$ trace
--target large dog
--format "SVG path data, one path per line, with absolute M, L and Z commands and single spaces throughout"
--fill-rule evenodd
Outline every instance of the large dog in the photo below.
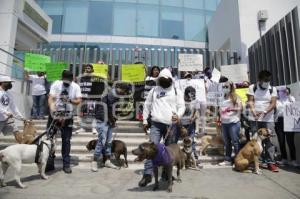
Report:
M 19 144 L 31 144 L 33 141 L 37 132 L 37 131 L 34 125 L 34 122 L 30 120 L 25 120 L 24 123 L 24 127 L 23 132 L 17 132 L 15 136 L 16 140 Z
M 186 136 L 183 140 L 183 146 L 182 151 L 185 155 L 186 156 L 185 163 L 185 169 L 188 169 L 189 167 L 196 168 L 196 162 L 195 158 L 192 153 L 193 152 L 192 149 L 192 139 L 188 136 Z
M 179 145 L 175 144 L 171 144 L 167 146 L 166 146 L 162 144 L 155 144 L 152 142 L 147 142 L 140 144 L 138 148 L 134 149 L 132 152 L 134 155 L 139 156 L 134 160 L 137 161 L 142 161 L 146 159 L 151 160 L 152 160 L 155 180 L 153 191 L 157 190 L 159 188 L 158 177 L 158 168 L 159 166 L 163 166 L 167 174 L 168 186 L 167 192 L 172 192 L 173 178 L 172 179 L 173 166 L 177 166 L 177 181 L 181 183 L 180 174 L 180 169 L 182 169 L 184 164 L 184 155 L 182 151 L 180 149 Z
M 235 170 L 243 172 L 244 171 L 245 171 L 249 168 L 249 164 L 254 163 L 254 170 L 253 172 L 257 174 L 261 174 L 262 173 L 260 169 L 259 168 L 259 158 L 263 150 L 262 143 L 263 140 L 270 136 L 270 133 L 268 129 L 264 128 L 260 128 L 254 138 L 247 143 L 239 152 L 235 159 L 234 164 L 234 166 Z
M 119 140 L 113 140 L 112 143 L 112 153 L 115 157 L 116 159 L 119 163 L 121 165 L 120 155 L 123 155 L 125 160 L 124 166 L 127 168 L 128 167 L 127 154 L 127 149 L 126 145 L 123 141 Z M 89 141 L 86 147 L 89 150 L 87 151 L 95 150 L 96 145 L 98 141 L 98 139 L 94 139 L 94 140 Z M 106 161 L 104 160 L 103 160 L 104 162 Z
M 218 147 L 219 151 L 219 153 L 223 155 L 224 153 L 224 144 L 223 139 L 221 133 L 221 129 L 220 125 L 217 124 L 216 129 L 217 132 L 216 136 L 208 135 L 206 135 L 200 138 L 200 143 L 201 147 L 200 151 L 202 155 L 207 155 L 207 148 L 210 146 Z
M 34 144 L 30 145 L 26 144 L 17 144 L 6 147 L 5 149 L 0 151 L 0 162 L 2 163 L 1 167 L 0 180 L 0 186 L 6 186 L 4 180 L 7 169 L 11 166 L 15 171 L 15 179 L 18 185 L 22 188 L 27 188 L 20 180 L 20 178 L 22 163 L 29 164 L 36 162 L 38 167 L 38 171 L 43 179 L 48 179 L 48 177 L 45 173 L 45 169 L 48 157 L 50 152 L 51 154 L 55 149 L 55 147 L 53 139 L 49 139 L 47 140 L 41 140 L 39 145 Z M 37 149 L 42 149 L 41 151 L 37 153 Z

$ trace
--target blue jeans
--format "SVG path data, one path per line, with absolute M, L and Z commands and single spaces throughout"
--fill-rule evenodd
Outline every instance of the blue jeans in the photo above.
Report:
M 44 117 L 44 108 L 46 97 L 46 95 L 42 95 L 38 96 L 33 95 L 32 98 L 33 98 L 32 115 L 34 117 Z
M 231 157 L 232 151 L 232 146 L 233 144 L 235 155 L 235 157 L 238 153 L 240 148 L 239 144 L 239 140 L 240 126 L 241 128 L 240 122 L 236 123 L 232 123 L 226 124 L 222 123 L 222 131 L 225 148 L 225 160 L 228 161 L 232 161 Z
M 152 124 L 150 130 L 150 141 L 154 142 L 154 144 L 159 144 L 162 137 L 166 137 L 165 136 L 169 127 L 169 125 L 157 122 L 152 121 Z M 153 165 L 151 160 L 146 160 L 144 166 L 144 174 L 152 175 L 153 171 Z M 167 139 L 166 141 L 166 145 L 172 143 L 172 141 L 167 141 L 171 139 Z
M 183 127 L 184 127 L 188 130 L 188 134 L 189 136 L 192 140 L 192 150 L 195 155 L 196 153 L 196 149 L 195 134 L 195 122 L 191 123 L 193 124 L 183 125 Z
M 100 121 L 98 120 L 96 125 L 96 129 L 98 133 L 98 140 L 97 144 L 95 148 L 94 156 L 94 160 L 99 160 L 97 159 L 103 158 L 103 155 L 107 156 L 111 156 L 112 137 L 112 127 L 106 122 Z

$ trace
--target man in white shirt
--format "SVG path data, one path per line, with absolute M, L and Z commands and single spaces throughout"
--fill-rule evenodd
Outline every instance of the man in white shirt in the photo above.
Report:
M 272 143 L 273 143 L 277 140 L 274 125 L 274 109 L 276 108 L 277 92 L 276 88 L 270 85 L 272 75 L 268 70 L 264 70 L 259 72 L 258 77 L 258 81 L 256 84 L 250 85 L 247 95 L 248 97 L 248 101 L 250 108 L 250 113 L 249 117 L 252 135 L 256 133 L 259 128 L 267 128 L 271 130 L 272 136 L 272 142 L 271 142 L 270 138 L 265 139 L 262 144 L 264 149 L 261 158 L 262 156 L 263 163 L 267 163 L 269 169 L 274 172 L 278 172 L 278 168 L 275 164 L 274 156 L 275 158 L 275 147 Z
M 71 142 L 70 142 L 72 134 L 73 114 L 73 105 L 77 105 L 80 104 L 82 95 L 81 96 L 81 91 L 79 85 L 73 82 L 73 75 L 71 71 L 64 70 L 62 73 L 62 80 L 58 80 L 54 82 L 51 87 L 49 95 L 48 102 L 50 109 L 50 114 L 48 122 L 48 129 L 53 119 L 57 120 L 61 127 L 62 148 L 63 164 L 63 171 L 66 173 L 71 173 L 72 171 L 70 167 L 70 156 Z M 59 116 L 57 115 L 59 112 Z
M 156 144 L 159 144 L 162 137 L 164 137 L 166 143 L 170 143 L 168 139 L 172 139 L 172 137 L 165 138 L 168 129 L 170 125 L 177 123 L 183 115 L 185 111 L 185 105 L 183 93 L 179 89 L 175 89 L 175 88 L 171 72 L 165 68 L 160 73 L 157 79 L 158 86 L 156 86 L 152 89 L 150 91 L 147 97 L 144 105 L 143 116 L 143 123 L 144 131 L 146 132 L 148 128 L 148 117 L 151 116 L 150 140 Z M 139 184 L 140 187 L 143 187 L 150 183 L 152 179 L 152 170 L 153 166 L 151 160 L 147 160 L 145 163 L 145 168 L 143 177 Z
M 19 132 L 17 127 L 14 122 L 14 118 L 20 119 L 21 120 L 25 120 L 15 104 L 13 98 L 9 92 L 7 91 L 11 89 L 12 89 L 12 82 L 13 82 L 9 76 L 2 76 L 1 74 L 0 79 L 0 132 L 1 132 L 5 135 L 10 134 L 8 133 L 13 133 L 17 142 L 21 143 L 22 139 L 21 136 L 18 136 Z

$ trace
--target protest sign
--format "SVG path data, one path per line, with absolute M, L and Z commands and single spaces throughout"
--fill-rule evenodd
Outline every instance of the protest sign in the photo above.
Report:
M 243 105 L 245 105 L 247 100 L 247 96 L 248 88 L 240 88 L 235 90 L 237 95 L 239 96 L 241 100 Z
M 106 64 L 92 64 L 94 71 L 94 73 L 93 73 L 95 76 L 99 76 L 104 78 L 107 79 L 108 73 L 108 65 Z
M 121 74 L 121 80 L 125 82 L 143 82 L 145 79 L 145 66 L 142 64 L 124 64 L 122 65 Z
M 83 75 L 78 78 L 79 85 L 81 89 L 82 97 L 85 98 L 91 98 L 98 99 L 105 95 L 107 92 L 107 82 L 101 77 L 97 76 L 93 74 L 94 75 Z
M 51 81 L 60 80 L 62 75 L 62 71 L 66 69 L 67 69 L 67 64 L 65 63 L 47 63 L 46 66 L 46 76 L 48 81 Z
M 190 79 L 192 80 L 184 79 L 180 79 L 175 82 L 175 87 L 179 89 L 183 92 L 184 92 L 187 87 L 192 86 L 196 91 L 196 100 L 201 102 L 206 101 L 206 96 L 204 80 L 202 79 Z
M 293 104 L 286 105 L 284 111 L 284 131 L 287 132 L 300 132 L 300 102 L 297 102 Z
M 178 57 L 179 61 L 178 68 L 179 71 L 203 71 L 203 55 L 201 54 L 179 54 Z
M 25 53 L 25 70 L 32 71 L 45 71 L 46 69 L 45 63 L 46 64 L 51 62 L 51 58 L 49 56 L 38 54 L 29 53 Z
M 221 74 L 226 77 L 231 81 L 235 83 L 241 83 L 245 81 L 249 81 L 248 78 L 248 69 L 246 64 L 238 64 L 234 65 L 224 65 L 220 67 L 221 69 Z
M 221 75 L 220 71 L 218 69 L 214 68 L 212 72 L 212 76 L 210 80 L 214 82 L 219 82 Z
M 211 82 L 207 91 L 207 97 L 206 95 L 207 101 L 207 105 L 210 106 L 220 106 L 220 104 L 224 101 L 223 84 L 224 83 L 212 82 Z

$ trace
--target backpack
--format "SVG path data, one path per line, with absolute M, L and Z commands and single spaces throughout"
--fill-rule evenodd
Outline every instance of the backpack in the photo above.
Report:
M 253 90 L 254 92 L 255 93 L 257 89 L 257 84 L 254 84 Z M 273 86 L 272 85 L 270 89 L 269 90 L 271 96 L 273 92 Z

